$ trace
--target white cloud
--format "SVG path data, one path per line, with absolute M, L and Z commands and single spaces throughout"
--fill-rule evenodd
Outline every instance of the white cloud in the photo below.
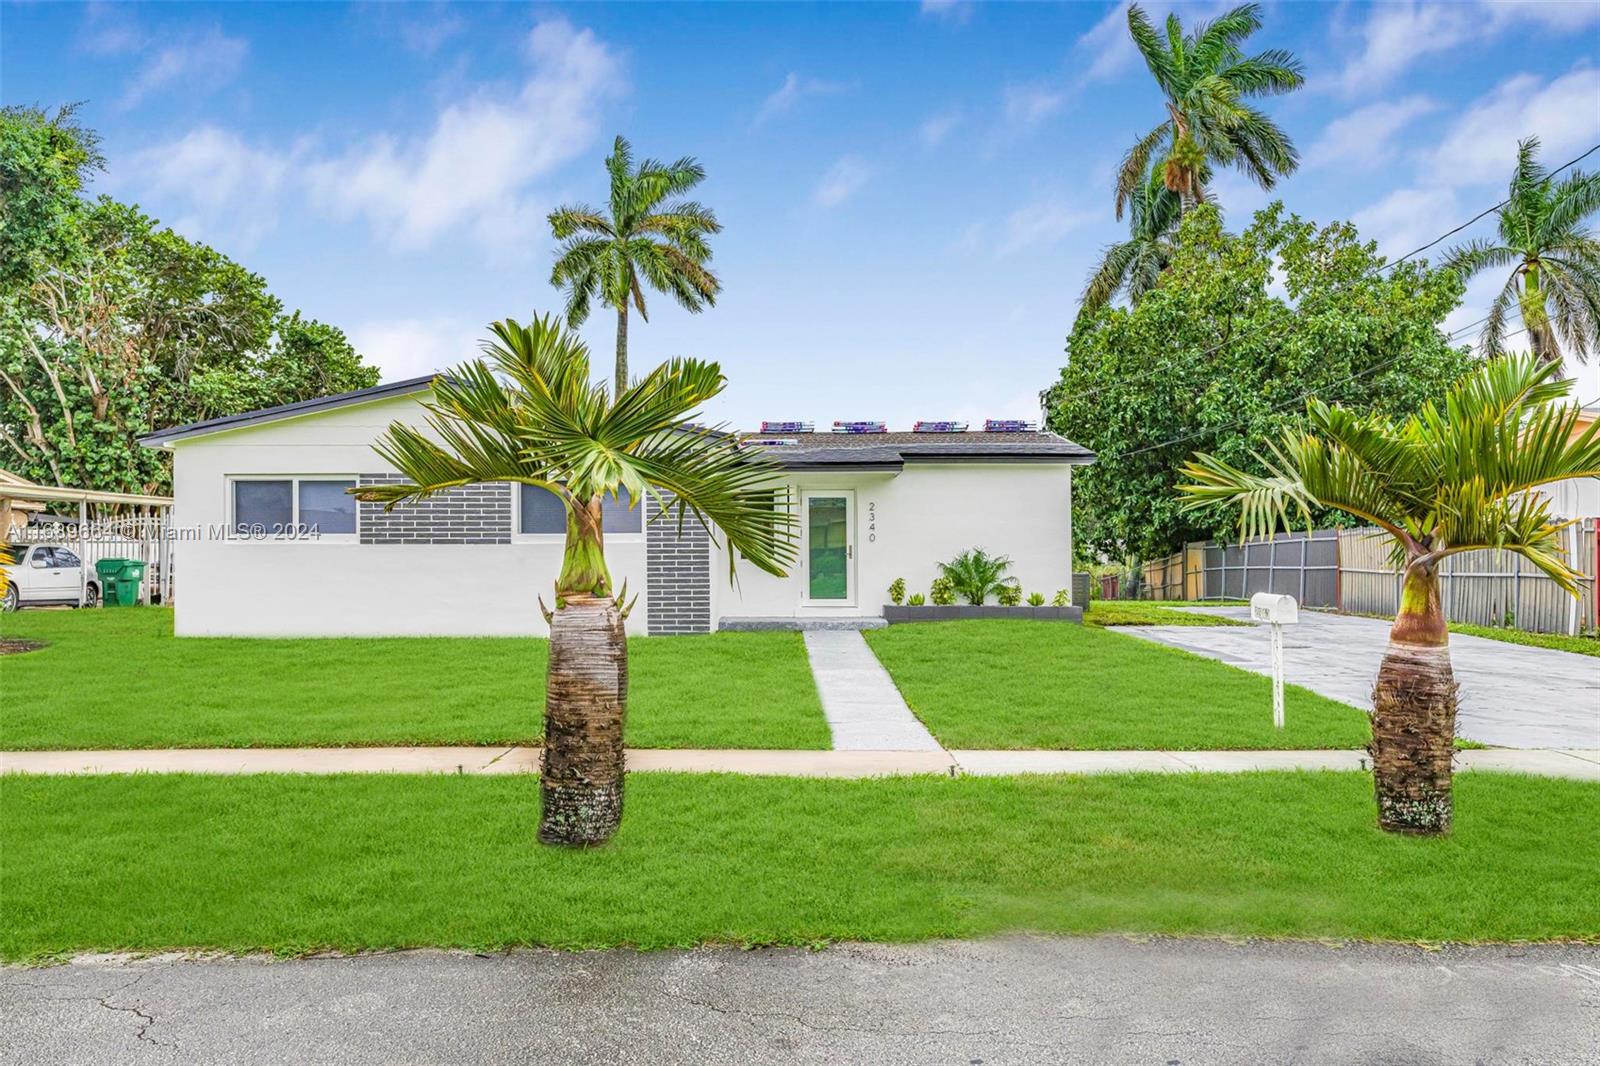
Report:
M 1362 47 L 1334 83 L 1347 93 L 1377 91 L 1426 55 L 1449 51 L 1468 41 L 1489 41 L 1509 30 L 1530 23 L 1547 31 L 1572 32 L 1600 19 L 1600 5 L 1591 2 L 1551 3 L 1512 3 L 1483 0 L 1479 3 L 1381 3 L 1372 5 L 1367 19 L 1358 32 Z
M 1393 155 L 1395 135 L 1418 119 L 1439 109 L 1440 105 L 1426 96 L 1418 94 L 1393 101 L 1380 102 L 1360 108 L 1328 124 L 1319 138 L 1305 153 L 1302 164 L 1307 170 L 1331 165 L 1349 168 L 1379 164 Z
M 922 16 L 959 24 L 964 24 L 969 21 L 976 9 L 972 0 L 921 0 L 920 11 Z
M 1377 240 L 1381 253 L 1391 259 L 1407 254 L 1460 224 L 1465 217 L 1453 190 L 1436 186 L 1396 190 L 1374 204 L 1354 214 L 1351 220 L 1363 239 Z M 1436 261 L 1448 247 L 1448 242 L 1421 253 L 1420 257 Z
M 362 323 L 349 331 L 350 342 L 365 361 L 379 367 L 382 381 L 401 380 L 446 370 L 478 355 L 477 342 L 486 332 L 482 326 L 474 326 L 461 319 L 441 317 L 424 319 L 393 319 Z
M 918 135 L 923 144 L 928 147 L 936 147 L 944 142 L 950 134 L 961 121 L 961 114 L 957 109 L 930 116 L 919 126 Z
M 823 176 L 813 193 L 813 201 L 821 207 L 830 208 L 837 206 L 860 191 L 873 176 L 873 168 L 858 157 L 846 156 L 837 161 Z
M 241 69 L 250 48 L 245 40 L 224 34 L 218 27 L 212 26 L 200 32 L 172 41 L 151 51 L 125 88 L 117 106 L 124 110 L 136 107 L 153 93 L 166 88 L 181 88 L 186 93 L 215 89 L 230 82 Z
M 842 84 L 803 76 L 791 71 L 778 89 L 766 97 L 753 119 L 753 124 L 760 125 L 775 117 L 791 110 L 803 99 L 810 96 L 829 95 L 841 92 L 846 88 Z
M 1059 110 L 1065 101 L 1065 94 L 1061 91 L 1044 84 L 1035 84 L 1007 86 L 1003 98 L 1003 116 L 1007 125 L 1017 129 L 1027 129 L 1045 120 Z
M 1080 209 L 1060 198 L 1046 197 L 1024 205 L 1011 213 L 1002 227 L 1002 237 L 996 251 L 997 256 L 1006 256 L 1035 245 L 1053 243 L 1060 240 L 1081 227 L 1099 220 L 1103 215 L 1102 211 Z
M 212 126 L 201 126 L 178 139 L 141 150 L 130 157 L 130 170 L 141 189 L 185 204 L 189 212 L 169 221 L 174 228 L 196 239 L 217 240 L 221 235 L 246 244 L 255 241 L 276 223 L 278 198 L 300 148 L 282 154 L 248 145 L 237 134 Z
M 1456 186 L 1507 181 L 1514 164 L 1517 140 L 1533 135 L 1541 137 L 1543 161 L 1553 169 L 1600 140 L 1600 70 L 1581 66 L 1547 83 L 1530 73 L 1512 77 L 1475 102 L 1457 120 L 1424 168 L 1438 180 Z
M 600 103 L 624 89 L 618 58 L 588 30 L 579 31 L 563 20 L 547 20 L 534 28 L 525 47 L 533 70 L 519 92 L 509 97 L 486 90 L 440 111 L 427 135 L 407 138 L 382 135 L 333 159 L 325 159 L 308 167 L 306 173 L 315 201 L 341 218 L 364 217 L 380 236 L 399 248 L 419 248 L 448 232 L 465 228 L 486 244 L 510 245 L 526 238 L 539 226 L 539 212 L 528 186 L 570 160 L 592 143 L 598 126 Z

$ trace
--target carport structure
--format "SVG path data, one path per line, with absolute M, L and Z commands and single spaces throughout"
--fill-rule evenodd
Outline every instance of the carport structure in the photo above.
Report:
M 171 514 L 173 499 L 168 497 L 34 484 L 11 474 L 0 472 L 0 536 L 13 543 L 73 543 L 81 561 L 78 602 L 81 608 L 86 602 L 88 571 L 97 559 L 111 557 L 135 558 L 145 562 L 152 578 L 141 585 L 141 601 L 148 605 L 158 592 L 162 603 L 170 603 L 173 585 Z M 46 504 L 77 504 L 77 520 L 45 512 Z M 113 508 L 115 513 L 90 519 L 90 504 L 99 512 Z M 15 524 L 17 515 L 33 515 L 24 525 Z

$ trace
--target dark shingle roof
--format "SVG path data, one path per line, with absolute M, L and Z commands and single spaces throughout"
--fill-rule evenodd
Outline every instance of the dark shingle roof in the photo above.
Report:
M 1086 464 L 1094 460 L 1094 453 L 1054 433 L 1043 431 L 1019 432 L 972 432 L 926 433 L 899 432 L 854 434 L 830 433 L 744 434 L 744 440 L 779 439 L 796 443 L 763 447 L 761 451 L 790 468 L 823 467 L 898 467 L 907 461 L 1018 461 Z

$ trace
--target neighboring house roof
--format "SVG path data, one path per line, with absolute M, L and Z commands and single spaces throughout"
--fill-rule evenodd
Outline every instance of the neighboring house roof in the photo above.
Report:
M 795 433 L 742 435 L 745 441 L 778 440 L 795 442 L 761 447 L 761 451 L 791 469 L 899 469 L 906 461 L 921 462 L 1019 461 L 1082 464 L 1093 462 L 1095 453 L 1048 430 L 1022 432 L 874 433 Z
M 139 438 L 141 444 L 150 447 L 165 447 L 178 440 L 256 425 L 333 409 L 407 395 L 430 389 L 437 374 L 423 376 L 333 395 L 181 425 L 150 433 Z

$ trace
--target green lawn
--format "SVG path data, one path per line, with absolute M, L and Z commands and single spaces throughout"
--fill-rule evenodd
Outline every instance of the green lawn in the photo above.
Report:
M 865 634 L 912 708 L 946 747 L 965 749 L 1261 749 L 1358 748 L 1370 737 L 1365 713 L 1291 685 L 1286 692 L 1286 728 L 1280 732 L 1271 726 L 1271 680 L 1212 660 L 1103 629 L 1049 622 L 984 620 L 967 622 L 897 625 Z
M 585 852 L 548 849 L 533 843 L 538 788 L 533 778 L 399 775 L 212 777 L 153 775 L 0 778 L 0 955 L 14 961 L 83 950 L 219 949 L 294 952 L 436 946 L 490 949 L 519 945 L 651 947 L 725 941 L 756 944 L 972 936 L 1011 930 L 1466 941 L 1599 938 L 1600 784 L 1483 773 L 1460 775 L 1455 834 L 1432 840 L 1386 836 L 1375 829 L 1370 777 L 1358 773 L 823 780 L 660 774 L 632 775 L 623 827 L 610 846 Z
M 23 611 L 0 619 L 0 635 L 47 641 L 44 649 L 0 658 L 0 745 L 7 749 L 317 746 L 532 743 L 540 737 L 547 642 L 529 638 L 249 639 L 172 637 L 172 612 L 157 607 L 87 611 Z M 828 748 L 830 739 L 799 633 L 724 634 L 630 640 L 630 699 L 627 742 L 636 747 Z
M 1129 625 L 1232 626 L 1251 624 L 1228 618 L 1173 609 L 1168 604 L 1145 601 L 1119 600 L 1092 600 L 1083 620 L 1086 625 L 1105 627 Z M 1179 606 L 1196 606 L 1193 604 L 1175 604 Z
M 1449 632 L 1492 639 L 1510 643 L 1551 649 L 1592 656 L 1600 657 L 1600 636 L 1567 635 L 1530 632 L 1513 628 L 1484 626 L 1467 623 L 1449 623 Z

